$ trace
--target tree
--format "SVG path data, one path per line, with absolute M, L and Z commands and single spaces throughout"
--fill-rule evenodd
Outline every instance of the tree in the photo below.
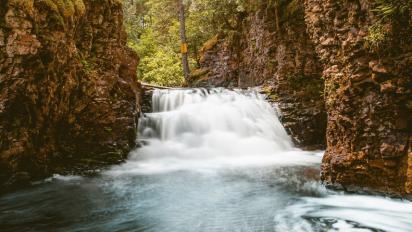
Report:
M 144 82 L 160 85 L 173 86 L 182 86 L 189 76 L 190 69 L 195 69 L 199 67 L 199 60 L 198 51 L 205 42 L 219 33 L 234 30 L 238 24 L 237 16 L 239 4 L 242 0 L 131 0 L 124 0 L 124 21 L 128 36 L 128 45 L 139 54 L 141 61 L 138 67 L 138 78 Z M 182 54 L 181 50 L 187 51 Z
M 189 77 L 189 72 L 190 72 L 189 68 L 188 57 L 188 48 L 186 38 L 185 18 L 185 7 L 183 3 L 183 0 L 178 0 L 179 9 L 179 13 L 180 33 L 181 45 L 182 63 L 183 71 L 185 80 L 188 81 Z
M 279 0 L 274 0 L 275 14 L 276 30 L 279 31 L 280 31 L 280 21 L 279 12 L 280 4 Z

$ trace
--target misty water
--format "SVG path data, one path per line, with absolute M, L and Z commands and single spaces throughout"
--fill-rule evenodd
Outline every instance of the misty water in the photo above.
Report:
M 56 175 L 26 189 L 0 196 L 0 231 L 151 231 L 155 232 L 216 231 L 378 231 L 412 231 L 412 203 L 404 200 L 373 196 L 348 194 L 325 189 L 319 182 L 319 168 L 323 152 L 307 152 L 296 148 L 278 119 L 279 114 L 256 90 L 196 89 L 156 90 L 153 95 L 153 112 L 141 117 L 139 125 L 139 142 L 143 146 L 130 153 L 128 161 L 103 171 L 95 177 L 62 176 Z

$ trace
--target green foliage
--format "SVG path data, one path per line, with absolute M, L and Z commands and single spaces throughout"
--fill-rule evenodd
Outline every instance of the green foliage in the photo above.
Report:
M 85 59 L 81 59 L 81 63 L 84 71 L 87 75 L 88 74 L 92 73 L 95 68 L 95 65 L 91 62 L 89 62 L 89 61 Z
M 44 7 L 46 7 L 50 10 L 51 14 L 49 16 L 51 21 L 55 23 L 53 24 L 58 26 L 65 27 L 65 25 L 66 19 L 71 17 L 77 13 L 79 16 L 84 14 L 86 9 L 83 0 L 35 0 Z
M 180 55 L 178 51 L 169 48 L 168 44 L 164 45 L 160 44 L 157 35 L 152 28 L 147 28 L 138 41 L 129 40 L 127 45 L 137 52 L 141 58 L 138 68 L 138 76 L 143 82 L 165 86 L 182 86 L 184 82 L 181 64 Z
M 178 12 L 177 0 L 124 0 L 124 8 L 125 16 L 124 21 L 129 40 L 128 45 L 137 52 L 141 58 L 138 74 L 139 79 L 154 84 L 178 85 L 183 83 L 181 76 L 183 72 L 178 68 L 181 64 L 180 55 L 180 46 Z M 205 46 L 218 43 L 216 35 L 233 35 L 242 22 L 242 15 L 247 12 L 263 9 L 270 11 L 277 10 L 278 15 L 277 21 L 286 20 L 295 15 L 299 10 L 303 9 L 300 0 L 189 0 L 185 0 L 186 26 L 186 32 L 189 48 L 189 61 L 191 65 L 191 70 L 199 70 L 199 64 L 202 54 L 202 47 L 207 41 L 214 42 Z M 171 77 L 176 78 L 176 81 L 171 81 Z
M 32 14 L 34 10 L 34 1 L 32 0 L 23 0 L 25 1 L 17 0 L 9 0 L 9 4 L 12 5 L 20 6 L 21 7 L 27 11 L 27 13 Z
M 184 82 L 183 74 L 182 69 L 180 62 L 180 55 L 176 54 L 171 51 L 158 50 L 151 56 L 146 56 L 141 60 L 141 64 L 143 73 L 143 77 L 142 79 L 144 82 L 158 84 L 164 86 L 182 86 Z
M 177 1 L 173 0 L 124 0 L 124 8 L 125 16 L 124 21 L 126 30 L 128 34 L 128 45 L 138 53 L 141 58 L 141 60 L 138 70 L 138 78 L 143 81 L 153 84 L 174 86 L 183 85 L 183 74 L 181 70 L 179 27 Z M 197 69 L 200 58 L 199 50 L 205 42 L 220 32 L 233 30 L 237 26 L 238 0 L 185 0 L 186 26 L 186 33 L 189 47 L 189 62 L 192 70 Z
M 303 11 L 303 0 L 238 0 L 238 4 L 241 6 L 240 8 L 247 12 L 251 12 L 265 10 L 265 14 L 269 14 L 272 12 L 274 19 L 277 31 L 282 29 L 282 24 L 289 21 L 293 21 L 293 18 L 296 18 L 297 16 L 302 17 L 304 16 Z
M 45 5 L 55 13 L 59 14 L 60 13 L 59 10 L 58 6 L 53 2 L 55 1 L 49 0 L 39 0 L 39 2 L 44 4 Z
M 388 38 L 388 33 L 389 33 L 381 22 L 378 22 L 369 27 L 368 35 L 365 39 L 366 44 L 365 45 L 372 50 L 375 50 L 380 48 L 383 44 L 387 42 Z
M 72 1 L 68 0 L 58 0 L 56 3 L 58 6 L 63 16 L 66 18 L 73 16 L 75 12 L 75 7 Z
M 125 15 L 124 22 L 126 30 L 128 34 L 128 46 L 137 52 L 141 58 L 138 68 L 138 78 L 144 82 L 154 84 L 168 86 L 179 86 L 183 84 L 183 77 L 180 65 L 179 43 L 177 17 L 177 9 L 173 9 L 174 5 L 172 1 L 156 0 L 124 0 L 124 11 Z
M 408 1 L 398 0 L 375 0 L 375 7 L 372 11 L 376 13 L 378 19 L 373 25 L 369 27 L 368 35 L 365 39 L 365 46 L 370 49 L 376 51 L 382 48 L 386 44 L 390 42 L 390 34 L 392 34 L 391 25 L 401 16 L 407 12 L 408 8 Z
M 376 4 L 375 10 L 374 8 L 373 11 L 374 13 L 375 11 L 380 19 L 380 21 L 391 20 L 397 15 L 402 14 L 407 10 L 407 4 L 402 1 L 398 0 L 375 0 Z
M 236 3 L 238 5 L 237 9 L 243 9 L 240 11 L 248 11 L 248 12 L 266 8 L 266 9 L 271 10 L 275 8 L 279 9 L 282 15 L 286 16 L 287 15 L 291 16 L 299 10 L 301 5 L 300 2 L 303 0 L 237 0 Z
M 86 9 L 83 0 L 73 0 L 74 5 L 77 12 L 78 12 L 82 15 L 84 14 Z

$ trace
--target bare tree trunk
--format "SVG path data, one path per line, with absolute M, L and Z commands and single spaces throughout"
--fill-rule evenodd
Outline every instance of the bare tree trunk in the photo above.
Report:
M 276 31 L 280 31 L 280 24 L 279 13 L 279 9 L 280 5 L 279 0 L 275 0 L 275 19 L 276 27 Z
M 179 4 L 179 12 L 180 30 L 181 48 L 182 58 L 182 62 L 184 77 L 187 82 L 189 78 L 189 72 L 190 72 L 189 68 L 188 59 L 188 48 L 186 38 L 185 19 L 185 8 L 183 2 L 183 0 L 178 0 Z

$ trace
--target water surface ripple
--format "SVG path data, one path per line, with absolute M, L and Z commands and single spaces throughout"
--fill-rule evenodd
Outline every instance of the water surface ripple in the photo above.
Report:
M 350 231 L 391 231 L 395 232 L 412 231 L 412 202 L 375 196 L 346 194 L 325 189 L 319 182 L 318 178 L 322 152 L 308 152 L 296 149 L 278 119 L 278 114 L 256 90 L 199 89 L 158 90 L 153 93 L 153 112 L 142 117 L 139 124 L 139 142 L 144 145 L 131 153 L 127 162 L 104 171 L 97 177 L 60 176 L 56 175 L 30 188 L 0 196 L 0 231 L 130 231 L 161 232 L 280 231 Z

